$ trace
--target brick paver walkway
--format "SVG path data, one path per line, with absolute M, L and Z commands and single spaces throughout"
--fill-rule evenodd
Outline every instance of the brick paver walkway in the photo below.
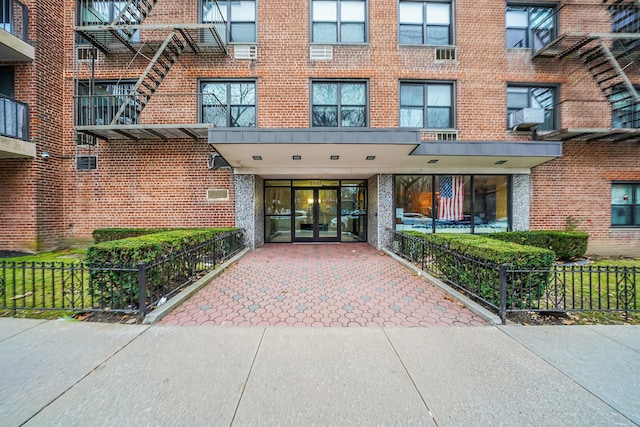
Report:
M 160 323 L 172 325 L 358 326 L 378 326 L 487 325 L 485 321 L 449 298 L 434 286 L 385 254 L 365 243 L 304 245 L 284 244 L 266 244 L 254 251 L 249 252 L 205 287 L 163 319 Z

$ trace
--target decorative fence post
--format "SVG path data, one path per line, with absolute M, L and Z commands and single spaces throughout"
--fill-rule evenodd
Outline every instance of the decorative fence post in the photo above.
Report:
M 503 264 L 499 266 L 499 289 L 500 295 L 499 316 L 504 326 L 506 323 L 506 314 L 507 282 L 507 272 L 508 264 Z
M 146 289 L 147 285 L 146 280 L 146 270 L 147 266 L 146 263 L 138 263 L 138 280 L 139 302 L 139 318 L 141 322 L 146 314 L 146 306 L 147 302 Z

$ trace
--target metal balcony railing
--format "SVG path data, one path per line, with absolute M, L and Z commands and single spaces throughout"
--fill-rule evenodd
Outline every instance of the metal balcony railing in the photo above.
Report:
M 28 104 L 17 101 L 4 95 L 0 95 L 0 135 L 11 138 L 29 141 L 29 111 Z
M 26 42 L 27 41 L 28 19 L 28 10 L 27 6 L 16 0 L 2 0 L 2 7 L 0 11 L 0 28 L 3 30 L 8 32 Z

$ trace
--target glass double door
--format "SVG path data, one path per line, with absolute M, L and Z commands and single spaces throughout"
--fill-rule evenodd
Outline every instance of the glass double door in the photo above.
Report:
M 339 215 L 339 188 L 293 188 L 294 214 L 293 241 L 340 241 L 340 227 L 338 227 Z

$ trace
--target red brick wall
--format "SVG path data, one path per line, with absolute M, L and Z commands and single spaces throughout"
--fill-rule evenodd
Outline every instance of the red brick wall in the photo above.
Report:
M 561 127 L 609 127 L 610 121 L 609 105 L 580 62 L 575 59 L 558 60 L 543 58 L 532 61 L 529 50 L 506 50 L 504 3 L 487 0 L 458 0 L 455 5 L 457 60 L 451 63 L 435 63 L 433 48 L 398 46 L 397 1 L 369 0 L 369 45 L 335 46 L 333 61 L 309 61 L 309 1 L 270 0 L 258 2 L 258 61 L 250 61 L 212 55 L 183 54 L 143 113 L 144 123 L 195 123 L 197 119 L 196 96 L 199 78 L 242 78 L 258 80 L 258 126 L 264 128 L 308 128 L 310 79 L 319 78 L 356 78 L 369 80 L 370 127 L 398 127 L 399 81 L 406 79 L 455 81 L 456 87 L 456 122 L 460 140 L 529 140 L 529 133 L 514 133 L 506 130 L 506 88 L 508 83 L 559 84 Z M 51 49 L 38 49 L 37 74 L 32 64 L 30 82 L 23 90 L 37 100 L 36 119 L 32 126 L 40 147 L 54 152 L 56 157 L 33 170 L 32 194 L 24 197 L 38 205 L 38 232 L 42 239 L 87 238 L 93 228 L 111 226 L 205 226 L 232 225 L 235 221 L 232 175 L 229 171 L 209 171 L 205 165 L 211 150 L 204 141 L 174 140 L 167 142 L 123 141 L 101 142 L 96 148 L 99 167 L 97 171 L 76 171 L 74 166 L 73 113 L 73 79 L 90 77 L 88 64 L 76 68 L 73 59 L 75 0 L 38 1 L 37 38 L 57 41 Z M 566 143 L 563 157 L 533 170 L 532 228 L 565 228 L 567 215 L 591 219 L 592 241 L 634 243 L 634 233 L 611 232 L 607 215 L 611 175 L 637 172 L 638 145 Z M 590 6 L 563 8 L 561 30 L 590 28 L 606 31 L 607 13 L 599 0 L 589 0 Z M 116 55 L 106 59 L 101 53 L 94 76 L 101 79 L 137 79 L 147 63 L 143 56 Z M 160 0 L 146 23 L 197 22 L 196 2 L 172 2 Z M 229 202 L 207 202 L 204 196 L 207 188 L 229 188 Z M 596 206 L 588 195 L 596 194 L 605 201 Z M 639 84 L 639 75 L 630 75 Z M 62 24 L 51 25 L 51 19 Z

